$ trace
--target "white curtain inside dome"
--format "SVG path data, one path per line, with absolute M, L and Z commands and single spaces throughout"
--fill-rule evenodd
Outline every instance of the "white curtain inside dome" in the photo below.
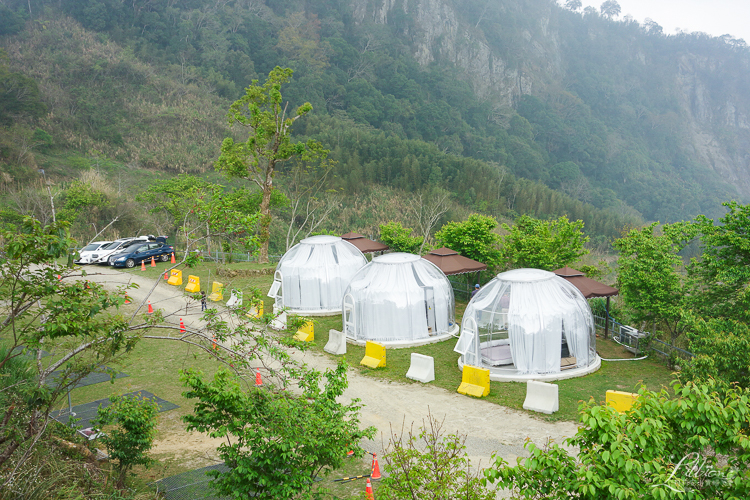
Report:
M 372 262 L 356 275 L 347 288 L 347 296 L 351 296 L 354 304 L 354 312 L 353 331 L 346 332 L 349 337 L 359 340 L 368 340 L 382 342 L 405 342 L 416 341 L 447 332 L 453 323 L 454 301 L 450 284 L 443 274 L 429 262 L 421 260 L 400 264 L 387 264 Z
M 462 347 L 464 363 L 477 366 L 486 365 L 493 366 L 514 364 L 519 374 L 556 373 L 561 371 L 561 355 L 563 336 L 567 344 L 570 357 L 574 357 L 576 367 L 589 366 L 595 359 L 594 329 L 593 318 L 585 298 L 568 282 L 549 273 L 550 278 L 512 281 L 500 279 L 502 274 L 483 287 L 470 302 L 465 311 L 462 328 L 462 337 L 458 342 Z M 473 344 L 471 348 L 465 349 L 470 337 Z
M 276 296 L 280 288 L 275 282 L 268 295 L 277 298 L 280 306 L 288 308 L 293 311 L 340 311 L 344 291 L 349 281 L 366 263 L 366 258 L 352 245 L 341 240 L 332 244 L 307 244 L 303 241 L 288 251 L 282 258 L 277 267 L 281 275 L 280 296 Z

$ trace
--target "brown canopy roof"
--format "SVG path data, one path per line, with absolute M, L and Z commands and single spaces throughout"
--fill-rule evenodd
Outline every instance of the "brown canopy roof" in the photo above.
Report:
M 369 253 L 388 250 L 388 246 L 370 239 L 366 238 L 362 235 L 354 232 L 350 232 L 341 236 L 341 238 L 356 246 L 362 253 Z
M 616 295 L 620 292 L 617 289 L 613 288 L 586 277 L 581 271 L 566 267 L 552 271 L 557 275 L 565 279 L 578 288 L 587 299 L 598 297 L 607 297 Z
M 439 249 L 431 251 L 428 255 L 423 256 L 423 258 L 433 263 L 447 275 L 453 275 L 479 271 L 487 269 L 487 265 L 462 256 L 455 251 L 444 247 Z

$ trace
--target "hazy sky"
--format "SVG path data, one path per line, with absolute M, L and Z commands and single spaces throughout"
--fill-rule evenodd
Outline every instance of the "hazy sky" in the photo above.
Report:
M 713 36 L 720 36 L 724 34 L 729 34 L 736 38 L 742 38 L 750 45 L 750 0 L 617 0 L 621 8 L 620 20 L 629 13 L 637 21 L 642 24 L 645 18 L 650 18 L 663 27 L 665 34 L 672 35 L 678 27 L 685 32 L 701 31 Z M 581 0 L 584 7 L 590 5 L 598 9 L 604 0 Z M 564 4 L 566 0 L 559 0 L 559 3 Z

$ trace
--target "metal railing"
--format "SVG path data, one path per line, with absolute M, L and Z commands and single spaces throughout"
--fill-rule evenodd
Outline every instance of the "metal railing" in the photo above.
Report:
M 608 321 L 609 325 L 608 329 L 614 340 L 636 355 L 651 350 L 666 358 L 672 357 L 673 353 L 683 359 L 691 359 L 695 355 L 686 350 L 667 343 L 657 338 L 649 332 L 640 331 L 633 327 L 621 324 L 613 318 L 594 315 L 595 325 L 598 328 L 604 329 Z

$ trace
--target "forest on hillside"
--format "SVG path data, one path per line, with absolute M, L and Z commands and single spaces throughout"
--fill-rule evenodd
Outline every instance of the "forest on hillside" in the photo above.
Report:
M 319 139 L 330 151 L 334 166 L 324 188 L 340 194 L 343 206 L 352 206 L 352 197 L 367 197 L 377 185 L 408 196 L 434 187 L 449 191 L 455 208 L 446 218 L 476 210 L 507 220 L 524 213 L 543 218 L 565 215 L 585 221 L 587 232 L 607 238 L 643 220 L 675 221 L 702 213 L 713 217 L 723 212 L 719 202 L 743 196 L 696 154 L 676 80 L 675 59 L 712 60 L 709 94 L 717 102 L 733 102 L 739 115 L 749 108 L 743 91 L 750 79 L 748 50 L 742 41 L 691 34 L 664 36 L 656 26 L 616 20 L 595 12 L 573 12 L 546 0 L 480 2 L 472 0 L 448 2 L 475 39 L 487 44 L 501 63 L 533 83 L 528 92 L 512 93 L 510 104 L 480 93 L 460 65 L 435 52 L 432 63 L 420 64 L 414 56 L 415 38 L 426 27 L 418 14 L 419 2 L 397 2 L 384 23 L 356 17 L 357 9 L 375 4 L 340 0 L 282 2 L 273 0 L 171 1 L 68 0 L 0 1 L 0 79 L 6 92 L 0 98 L 0 156 L 5 190 L 40 182 L 39 168 L 58 184 L 63 206 L 72 181 L 91 168 L 98 169 L 121 194 L 124 174 L 128 189 L 142 191 L 146 180 L 186 173 L 211 175 L 222 138 L 243 133 L 229 127 L 224 117 L 228 107 L 255 78 L 262 82 L 273 66 L 292 67 L 295 77 L 283 91 L 292 108 L 309 100 L 314 113 L 294 127 L 297 137 Z M 716 129 L 723 150 L 742 158 L 749 147 L 740 129 Z M 375 230 L 377 223 L 351 216 L 349 229 Z

